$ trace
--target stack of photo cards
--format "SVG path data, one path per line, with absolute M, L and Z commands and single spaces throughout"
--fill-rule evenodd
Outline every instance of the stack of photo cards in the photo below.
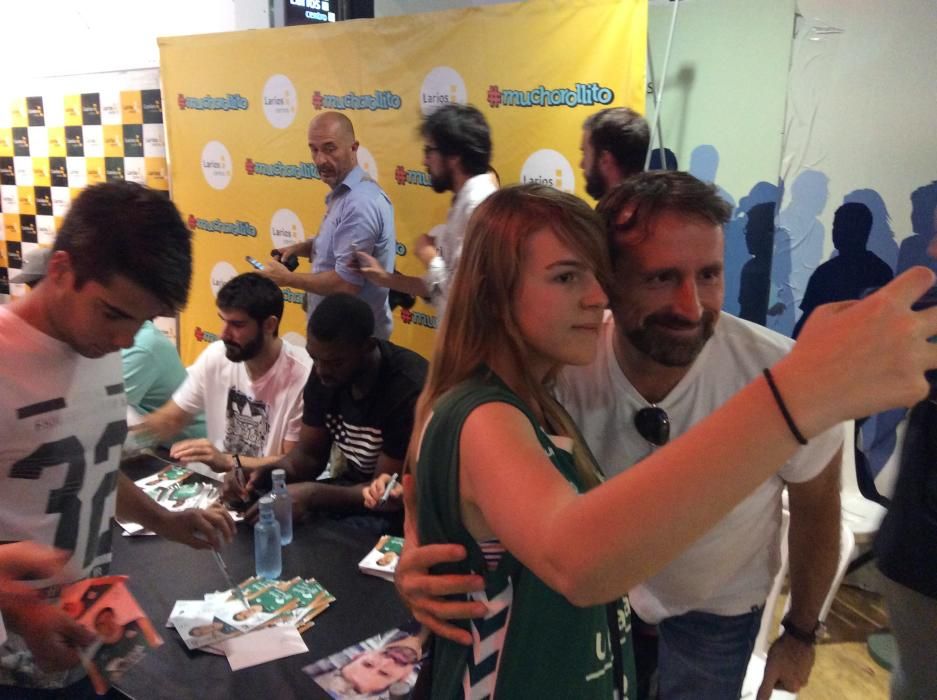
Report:
M 368 554 L 359 563 L 359 570 L 363 573 L 376 576 L 393 582 L 397 563 L 403 548 L 404 541 L 402 537 L 383 535 Z
M 171 464 L 155 474 L 133 482 L 147 495 L 168 510 L 177 511 L 198 508 L 206 508 L 220 501 L 220 490 L 216 484 L 189 479 L 195 474 L 192 470 L 180 465 Z M 128 522 L 117 519 L 126 536 L 155 534 L 136 523 Z M 229 511 L 236 521 L 241 520 L 242 516 Z
M 395 695 L 406 693 L 414 687 L 421 665 L 426 657 L 426 635 L 421 631 L 418 623 L 412 623 L 369 638 L 307 666 L 302 669 L 332 698 L 339 700 L 363 697 L 389 699 L 392 688 Z
M 167 622 L 167 627 L 175 627 L 187 648 L 231 656 L 225 647 L 226 641 L 257 630 L 273 627 L 288 627 L 300 634 L 311 626 L 316 618 L 336 599 L 314 579 L 295 578 L 287 581 L 272 580 L 251 577 L 238 586 L 248 602 L 246 607 L 234 590 L 206 594 L 203 600 L 177 601 Z
M 141 659 L 148 649 L 158 647 L 163 641 L 148 618 L 126 587 L 127 576 L 110 576 L 83 580 L 64 588 L 61 594 L 61 603 L 64 610 L 79 623 L 96 634 L 97 638 L 92 644 L 81 651 L 81 659 L 95 690 L 99 694 L 105 694 L 113 682 L 117 682 L 130 667 Z

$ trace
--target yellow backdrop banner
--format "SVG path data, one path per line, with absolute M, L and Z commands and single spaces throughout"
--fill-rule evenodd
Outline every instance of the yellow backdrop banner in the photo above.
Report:
M 208 341 L 216 340 L 219 324 L 213 295 L 233 275 L 251 270 L 245 255 L 267 260 L 271 249 L 315 235 L 325 211 L 326 185 L 321 182 L 306 145 L 307 122 L 324 110 L 340 110 L 352 119 L 359 142 L 359 164 L 384 188 L 395 206 L 398 270 L 421 275 L 422 266 L 408 251 L 418 236 L 445 220 L 451 196 L 434 193 L 424 168 L 418 128 L 421 116 L 448 102 L 471 103 L 483 111 L 491 126 L 494 148 L 493 164 L 504 184 L 537 181 L 586 197 L 578 160 L 582 122 L 589 114 L 612 105 L 644 110 L 647 0 L 542 0 L 522 3 L 315 26 L 160 39 L 161 63 L 173 198 L 195 235 L 195 268 L 192 296 L 180 323 L 180 349 L 184 362 L 191 363 Z M 420 301 L 411 309 L 394 308 L 394 341 L 430 356 L 438 321 L 431 306 Z M 300 291 L 284 290 L 287 307 L 281 332 L 287 340 L 304 344 L 305 324 Z

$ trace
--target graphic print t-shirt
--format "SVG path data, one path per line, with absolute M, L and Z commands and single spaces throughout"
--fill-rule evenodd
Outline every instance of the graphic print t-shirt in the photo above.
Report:
M 261 377 L 252 381 L 243 362 L 232 362 L 226 358 L 224 342 L 216 341 L 205 349 L 188 371 L 188 378 L 173 396 L 173 401 L 189 414 L 205 413 L 208 438 L 220 451 L 251 456 L 279 455 L 284 440 L 298 441 L 302 420 L 303 391 L 312 363 L 305 349 L 283 342 L 280 354 L 273 366 Z

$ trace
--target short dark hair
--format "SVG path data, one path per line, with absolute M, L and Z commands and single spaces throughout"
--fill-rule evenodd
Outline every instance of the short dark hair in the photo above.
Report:
M 682 171 L 650 171 L 631 176 L 610 190 L 597 205 L 597 211 L 603 218 L 609 238 L 609 248 L 613 261 L 618 257 L 618 235 L 643 229 L 646 235 L 653 220 L 661 213 L 667 211 L 700 218 L 712 224 L 721 226 L 728 222 L 732 208 L 719 194 L 716 187 Z M 633 209 L 628 220 L 619 225 L 618 220 L 622 212 L 629 208 Z
M 590 142 L 596 154 L 605 150 L 610 153 L 621 170 L 628 175 L 643 171 L 650 139 L 648 122 L 635 111 L 626 107 L 606 108 L 590 116 L 583 122 L 583 129 L 589 133 Z
M 372 308 L 359 297 L 346 293 L 338 293 L 325 297 L 311 314 L 306 332 L 323 343 L 339 342 L 359 346 L 373 336 L 375 323 Z
M 108 284 L 115 275 L 121 275 L 154 296 L 173 312 L 185 307 L 188 298 L 192 272 L 192 254 L 191 233 L 166 193 L 126 181 L 115 181 L 89 186 L 72 203 L 55 239 L 54 249 L 68 252 L 78 288 L 89 281 Z
M 470 175 L 484 174 L 489 169 L 491 158 L 492 146 L 489 126 L 483 114 L 475 106 L 451 103 L 442 106 L 424 118 L 420 126 L 419 133 L 423 138 L 430 139 L 444 156 L 459 156 L 463 169 Z
M 853 231 L 862 235 L 867 240 L 872 228 L 873 222 L 873 216 L 871 211 L 866 204 L 859 202 L 847 202 L 837 208 L 834 214 L 834 219 L 839 218 Z
M 219 309 L 235 309 L 243 311 L 260 325 L 271 316 L 275 316 L 278 320 L 282 319 L 284 307 L 283 293 L 279 287 L 269 279 L 253 272 L 247 272 L 239 275 L 231 279 L 221 287 L 217 295 L 216 304 Z M 279 323 L 273 334 L 278 335 Z

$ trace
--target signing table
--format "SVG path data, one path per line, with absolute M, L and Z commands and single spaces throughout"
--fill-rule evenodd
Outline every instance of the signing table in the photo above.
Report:
M 283 549 L 282 580 L 297 576 L 316 578 L 336 599 L 303 636 L 310 652 L 232 672 L 225 657 L 186 649 L 176 631 L 163 627 L 176 599 L 201 599 L 205 593 L 227 588 L 209 550 L 196 550 L 152 536 L 122 537 L 120 526 L 114 525 L 112 573 L 128 575 L 130 589 L 161 633 L 166 643 L 149 653 L 126 673 L 117 688 L 133 699 L 168 698 L 255 698 L 259 700 L 297 698 L 329 698 L 301 668 L 373 635 L 401 625 L 409 618 L 391 583 L 359 573 L 357 564 L 375 544 L 377 536 L 343 526 L 340 521 L 321 520 L 294 527 L 294 541 Z M 221 551 L 233 579 L 240 582 L 254 574 L 252 527 L 240 522 L 235 540 Z M 127 473 L 135 479 L 159 468 L 155 463 L 141 464 L 139 459 Z

